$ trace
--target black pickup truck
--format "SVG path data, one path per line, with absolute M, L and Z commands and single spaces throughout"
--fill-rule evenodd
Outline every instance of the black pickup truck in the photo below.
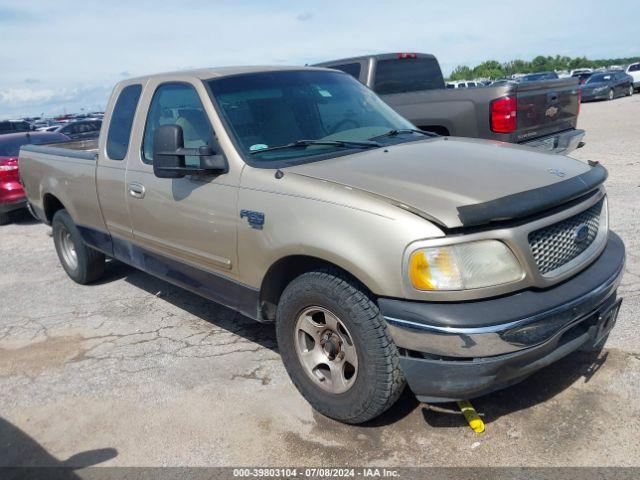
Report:
M 584 131 L 576 128 L 580 105 L 578 80 L 574 78 L 534 81 L 468 89 L 446 89 L 439 63 L 433 55 L 420 53 L 390 53 L 349 58 L 325 62 L 315 65 L 341 70 L 353 76 L 376 92 L 389 105 L 419 128 L 444 135 L 489 139 L 527 145 L 558 153 L 567 153 L 583 145 Z

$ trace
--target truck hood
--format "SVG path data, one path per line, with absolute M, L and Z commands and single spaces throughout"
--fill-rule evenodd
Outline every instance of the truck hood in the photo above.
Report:
M 487 209 L 494 209 L 500 199 L 507 200 L 500 205 L 509 208 L 509 197 L 518 199 L 523 215 L 551 206 L 545 204 L 548 199 L 544 188 L 585 174 L 592 169 L 588 164 L 565 156 L 540 152 L 531 148 L 506 143 L 463 138 L 440 137 L 359 152 L 355 154 L 289 167 L 287 171 L 321 180 L 337 183 L 381 196 L 406 209 L 415 210 L 445 227 L 453 228 L 519 216 L 513 215 L 493 219 Z M 474 209 L 485 206 L 485 221 L 466 221 L 460 209 Z M 556 204 L 569 200 L 557 197 L 559 188 L 555 188 L 552 196 Z M 582 178 L 576 178 L 574 183 L 583 184 Z M 526 196 L 522 192 L 535 194 Z

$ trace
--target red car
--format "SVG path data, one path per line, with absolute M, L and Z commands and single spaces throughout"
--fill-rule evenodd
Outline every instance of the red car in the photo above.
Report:
M 59 133 L 39 132 L 26 132 L 22 133 L 15 133 L 0 135 L 0 225 L 8 223 L 10 219 L 10 212 L 26 207 L 26 196 L 19 179 L 18 164 L 18 157 L 20 146 L 27 144 L 47 144 L 67 141 L 71 140 L 67 136 Z

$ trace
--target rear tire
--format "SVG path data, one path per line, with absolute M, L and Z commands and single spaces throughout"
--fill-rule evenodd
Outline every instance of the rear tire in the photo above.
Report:
M 105 255 L 87 246 L 82 239 L 81 235 L 70 216 L 66 210 L 60 210 L 55 213 L 52 223 L 52 231 L 55 247 L 61 264 L 68 275 L 71 279 L 80 284 L 88 284 L 98 279 L 104 275 L 105 267 Z
M 5 213 L 0 213 L 0 225 L 5 225 L 11 222 L 11 216 L 9 212 Z
M 377 417 L 393 405 L 405 387 L 404 375 L 400 369 L 398 351 L 387 330 L 386 324 L 375 302 L 356 281 L 350 279 L 337 270 L 328 269 L 306 273 L 293 280 L 286 288 L 279 302 L 276 317 L 276 327 L 278 344 L 284 365 L 293 383 L 305 399 L 319 412 L 326 416 L 345 423 L 355 424 L 362 423 Z
M 634 88 L 632 84 L 629 88 L 628 92 L 628 96 L 632 96 L 634 93 Z

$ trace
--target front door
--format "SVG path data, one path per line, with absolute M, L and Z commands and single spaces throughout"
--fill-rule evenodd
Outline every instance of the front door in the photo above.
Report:
M 155 89 L 149 107 L 142 138 L 138 139 L 140 147 L 140 157 L 131 159 L 127 169 L 127 196 L 135 244 L 160 256 L 155 259 L 164 257 L 198 269 L 233 277 L 237 273 L 236 254 L 237 199 L 238 195 L 237 175 L 231 172 L 217 175 L 191 176 L 175 179 L 158 178 L 154 175 L 152 165 L 153 134 L 160 125 L 175 124 L 182 127 L 185 147 L 196 148 L 207 144 L 215 148 L 214 132 L 200 97 L 193 84 L 181 82 L 162 83 Z M 186 164 L 199 165 L 199 157 L 186 157 Z M 168 262 L 166 268 L 177 264 Z M 186 284 L 193 280 L 185 278 Z

